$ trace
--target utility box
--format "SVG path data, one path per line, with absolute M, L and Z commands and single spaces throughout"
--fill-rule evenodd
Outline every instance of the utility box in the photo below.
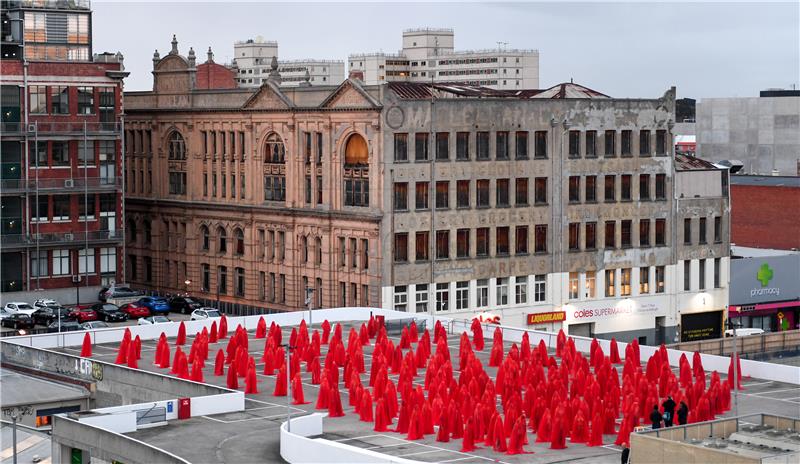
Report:
M 191 398 L 178 398 L 178 419 L 182 420 L 191 418 Z

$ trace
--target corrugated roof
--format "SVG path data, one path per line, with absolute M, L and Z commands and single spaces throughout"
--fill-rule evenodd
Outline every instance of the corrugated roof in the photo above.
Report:
M 581 99 L 590 98 L 610 98 L 609 96 L 580 85 L 572 83 L 562 83 L 547 89 L 498 90 L 486 87 L 461 83 L 433 83 L 389 82 L 389 87 L 397 96 L 403 99 L 421 99 L 440 98 L 498 98 L 521 99 L 543 98 L 554 99 L 577 98 Z
M 571 83 L 562 83 L 540 92 L 530 97 L 531 98 L 549 98 L 554 99 L 577 98 L 610 98 L 609 96 L 584 86 L 570 82 Z
M 677 171 L 706 170 L 718 170 L 720 168 L 708 161 L 698 158 L 681 154 L 675 154 L 675 166 Z

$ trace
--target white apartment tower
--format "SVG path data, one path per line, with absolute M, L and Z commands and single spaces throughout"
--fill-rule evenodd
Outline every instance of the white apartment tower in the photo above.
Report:
M 239 41 L 234 44 L 234 65 L 237 69 L 236 82 L 240 88 L 258 88 L 266 80 L 271 70 L 271 62 L 273 57 L 278 58 L 278 43 L 274 41 L 266 41 L 260 37 L 243 41 Z M 281 76 L 281 86 L 296 86 L 307 83 L 311 85 L 339 85 L 344 78 L 344 62 L 340 60 L 328 60 L 302 59 L 300 60 L 278 60 L 278 71 Z
M 350 75 L 360 78 L 366 84 L 379 84 L 385 82 L 456 82 L 464 84 L 478 85 L 496 89 L 534 89 L 539 87 L 539 55 L 537 50 L 508 49 L 501 43 L 496 49 L 456 51 L 454 47 L 454 30 L 447 28 L 424 28 L 403 30 L 403 40 L 402 49 L 396 54 L 379 53 L 357 54 L 350 54 L 348 68 Z

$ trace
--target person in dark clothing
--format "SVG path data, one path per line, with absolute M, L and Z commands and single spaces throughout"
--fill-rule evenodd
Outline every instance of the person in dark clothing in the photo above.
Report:
M 658 405 L 654 405 L 653 410 L 650 415 L 650 419 L 652 423 L 652 428 L 655 429 L 659 429 L 661 426 L 661 422 L 663 418 L 661 413 L 659 412 Z
M 621 455 L 621 464 L 628 464 L 629 461 L 630 449 L 627 443 L 624 443 Z
M 688 414 L 689 412 L 688 407 L 684 401 L 680 401 L 680 406 L 677 412 L 678 420 L 680 425 L 685 425 L 687 422 Z
M 664 411 L 663 416 L 664 423 L 665 427 L 671 427 L 673 424 L 676 404 L 672 397 L 668 396 L 666 401 L 662 405 Z

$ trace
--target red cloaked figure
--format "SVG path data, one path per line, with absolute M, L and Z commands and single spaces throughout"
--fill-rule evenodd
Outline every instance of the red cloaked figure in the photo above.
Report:
M 267 330 L 266 323 L 263 317 L 264 316 L 261 316 L 258 321 L 255 334 L 255 338 L 258 339 L 265 338 L 266 336 Z
M 121 341 L 118 349 L 118 353 L 114 364 L 123 364 L 127 363 L 127 359 L 129 350 L 129 346 L 130 340 L 123 337 L 122 341 Z
M 255 394 L 259 393 L 257 383 L 257 379 L 256 375 L 255 366 L 249 366 L 245 378 L 245 394 Z
M 450 433 L 449 420 L 446 415 L 442 415 L 436 437 L 436 441 L 445 443 L 450 441 Z
M 238 376 L 236 370 L 237 369 L 236 362 L 232 362 L 229 366 L 228 370 L 226 386 L 230 389 L 234 389 L 234 390 L 239 388 L 238 383 Z
M 464 431 L 464 436 L 462 441 L 462 445 L 461 452 L 470 452 L 476 450 L 474 433 L 474 429 L 472 419 L 468 419 Z
M 220 322 L 218 330 L 218 339 L 222 339 L 227 338 L 227 330 L 228 332 L 227 320 L 226 316 L 223 314 L 220 319 Z
M 135 343 L 129 341 L 128 345 L 127 362 L 128 367 L 138 369 L 138 359 L 136 354 L 136 350 Z
M 92 346 L 90 334 L 88 332 L 84 334 L 83 342 L 80 357 L 92 357 Z
M 225 357 L 222 349 L 219 349 L 215 359 L 215 364 L 214 375 L 219 376 L 223 375 L 224 371 L 224 361 Z
M 359 409 L 359 415 L 360 421 L 365 422 L 371 422 L 374 420 L 373 411 L 373 404 L 372 397 L 368 388 L 364 388 L 361 394 Z
M 341 395 L 339 390 L 338 385 L 334 385 L 329 391 L 328 400 L 328 416 L 333 418 L 337 417 L 341 417 L 345 415 L 343 409 L 341 399 Z
M 512 455 L 521 454 L 528 454 L 522 447 L 526 442 L 527 436 L 527 432 L 524 418 L 520 415 L 516 420 L 512 429 L 506 454 Z
M 218 340 L 218 331 L 217 322 L 213 321 L 211 325 L 211 328 L 209 334 L 209 342 L 212 343 L 216 343 Z
M 629 415 L 623 418 L 617 438 L 615 441 L 615 445 L 621 445 L 629 442 L 629 438 L 633 428 L 632 421 Z
M 557 414 L 553 422 L 551 433 L 551 449 L 566 449 L 566 434 L 564 428 L 563 418 L 562 414 Z
M 741 360 L 739 356 L 735 356 L 736 362 L 736 385 L 734 389 L 740 390 L 744 390 L 741 383 L 743 374 L 742 376 Z M 734 357 L 732 354 L 731 357 L 728 369 L 728 379 L 733 388 L 734 370 Z
M 585 418 L 582 411 L 579 410 L 576 414 L 575 418 L 573 422 L 572 429 L 570 433 L 570 443 L 583 443 L 587 442 L 588 436 L 588 426 Z
M 277 375 L 275 387 L 273 392 L 273 396 L 287 396 L 287 366 L 284 364 L 279 370 Z
M 314 385 L 319 385 L 321 380 L 321 368 L 319 358 L 315 356 L 310 364 L 311 378 L 311 383 Z
M 176 345 L 180 346 L 186 344 L 186 330 L 185 323 L 181 320 L 178 330 L 178 332 L 176 340 Z
M 423 435 L 421 430 L 420 417 L 416 408 L 411 414 L 411 418 L 408 425 L 408 432 L 406 438 L 408 440 L 417 440 L 423 438 Z
M 537 434 L 536 443 L 545 442 L 550 441 L 551 431 L 551 414 L 549 409 L 546 409 L 538 423 L 536 433 Z
M 160 354 L 160 358 L 158 362 L 159 367 L 163 369 L 170 367 L 170 348 L 168 343 L 164 340 Z
M 302 384 L 302 380 L 299 372 L 293 377 L 292 384 L 292 395 L 293 399 L 292 404 L 298 405 L 305 404 L 309 404 L 310 402 L 305 401 L 303 388 Z
M 192 381 L 204 383 L 204 378 L 202 362 L 201 358 L 195 358 L 195 359 L 192 365 L 191 373 L 190 377 Z
M 391 422 L 388 416 L 386 403 L 383 398 L 379 398 L 376 404 L 375 413 L 375 425 L 373 430 L 377 432 L 384 432 L 389 431 L 388 426 Z
M 133 340 L 133 345 L 135 349 L 135 352 L 137 360 L 142 358 L 141 357 L 141 339 L 139 335 L 137 334 Z
M 621 359 L 619 353 L 618 345 L 616 340 L 613 336 L 610 343 L 610 359 L 611 363 L 616 364 L 621 364 Z
M 498 416 L 494 424 L 493 445 L 493 450 L 497 452 L 507 452 L 507 439 L 504 425 L 502 419 Z
M 591 428 L 587 445 L 591 447 L 596 446 L 603 446 L 603 417 L 598 407 L 598 409 L 595 413 L 591 422 Z
M 321 343 L 324 344 L 328 344 L 331 330 L 331 326 L 328 320 L 326 318 L 321 325 L 323 331 L 322 334 L 322 338 Z

